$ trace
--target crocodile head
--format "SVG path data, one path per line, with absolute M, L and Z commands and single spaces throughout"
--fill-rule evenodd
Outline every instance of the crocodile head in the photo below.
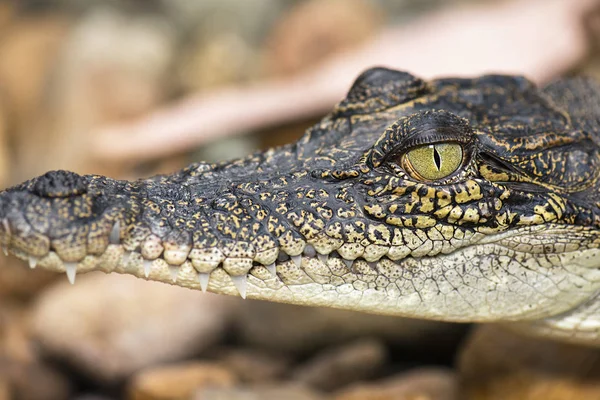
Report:
M 443 79 L 427 82 L 403 72 L 377 68 L 362 73 L 341 103 L 324 120 L 307 131 L 297 143 L 218 164 L 196 163 L 175 174 L 130 182 L 60 171 L 51 172 L 5 191 L 0 196 L 0 242 L 10 253 L 49 270 L 66 271 L 72 281 L 76 272 L 95 270 L 124 273 L 198 289 L 275 301 L 451 321 L 507 321 L 538 320 L 562 314 L 597 301 L 600 288 L 600 106 L 598 86 L 587 80 L 560 81 L 541 90 L 522 77 L 486 76 L 475 79 Z M 600 332 L 600 318 L 596 317 L 595 336 Z

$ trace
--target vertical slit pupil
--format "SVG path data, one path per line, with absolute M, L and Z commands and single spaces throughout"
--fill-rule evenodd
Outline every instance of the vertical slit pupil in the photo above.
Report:
M 440 169 L 441 171 L 441 158 L 439 153 L 436 147 L 434 145 L 433 151 L 434 161 L 439 172 Z

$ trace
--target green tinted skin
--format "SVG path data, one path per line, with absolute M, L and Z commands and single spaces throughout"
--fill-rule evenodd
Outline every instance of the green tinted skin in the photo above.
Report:
M 463 151 L 461 145 L 454 143 L 438 143 L 417 147 L 407 152 L 404 157 L 404 168 L 415 178 L 422 181 L 433 181 L 444 178 L 452 174 L 461 166 L 463 158 Z

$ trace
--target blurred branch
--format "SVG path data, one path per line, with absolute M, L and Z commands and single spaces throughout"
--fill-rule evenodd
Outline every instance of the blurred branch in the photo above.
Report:
M 593 7 L 598 7 L 598 0 L 518 0 L 468 8 L 445 10 L 401 28 L 387 28 L 375 39 L 358 49 L 337 56 L 311 70 L 287 79 L 267 80 L 251 86 L 233 87 L 192 96 L 138 121 L 106 128 L 92 135 L 92 152 L 101 162 L 112 163 L 139 162 L 181 152 L 216 138 L 325 113 L 342 98 L 354 79 L 363 70 L 376 64 L 409 71 L 425 78 L 431 78 L 443 75 L 468 76 L 489 73 L 523 74 L 539 84 L 566 72 L 587 54 L 590 45 L 582 23 L 583 16 Z

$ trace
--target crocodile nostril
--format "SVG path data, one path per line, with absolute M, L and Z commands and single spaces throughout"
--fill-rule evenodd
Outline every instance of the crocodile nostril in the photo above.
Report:
M 87 187 L 85 178 L 73 172 L 59 170 L 57 171 L 51 171 L 35 179 L 35 181 L 31 189 L 32 192 L 42 197 L 56 198 L 61 197 L 67 197 L 80 195 L 86 192 Z

